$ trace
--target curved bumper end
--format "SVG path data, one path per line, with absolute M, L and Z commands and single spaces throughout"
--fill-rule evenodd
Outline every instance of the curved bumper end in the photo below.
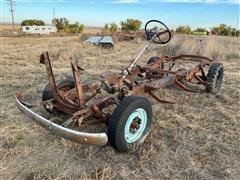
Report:
M 15 97 L 16 103 L 16 105 L 18 108 L 20 110 L 26 115 L 32 119 L 37 123 L 43 127 L 47 129 L 53 133 L 62 137 L 78 143 L 84 144 L 97 145 L 101 146 L 105 145 L 108 141 L 108 138 L 106 133 L 91 133 L 81 132 L 67 128 L 64 127 L 50 121 L 41 116 L 34 112 L 29 108 L 24 105 L 24 103 L 22 103 L 20 98 L 17 94 Z

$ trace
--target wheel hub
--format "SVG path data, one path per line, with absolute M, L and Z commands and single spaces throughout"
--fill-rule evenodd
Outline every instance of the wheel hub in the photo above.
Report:
M 145 110 L 141 108 L 137 108 L 139 109 L 134 110 L 130 116 L 129 117 L 126 123 L 124 132 L 125 138 L 128 143 L 132 143 L 138 140 L 142 135 L 146 127 L 147 121 L 147 114 Z

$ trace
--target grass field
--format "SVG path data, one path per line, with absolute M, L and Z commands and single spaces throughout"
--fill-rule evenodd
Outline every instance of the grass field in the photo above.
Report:
M 7 32 L 12 31 L 12 27 L 13 29 L 12 24 L 4 24 L 0 23 L 0 32 Z M 15 24 L 14 29 L 15 27 L 15 31 L 20 32 L 21 28 L 20 24 Z
M 239 38 L 233 38 L 213 36 L 175 36 L 169 44 L 164 46 L 155 46 L 145 54 L 140 63 L 145 63 L 148 58 L 155 55 L 163 55 L 196 54 L 210 57 L 224 64 L 225 73 L 221 94 L 216 97 L 206 93 L 188 93 L 181 91 L 160 90 L 161 95 L 170 99 L 175 99 L 177 105 L 159 104 L 153 101 L 154 116 L 151 130 L 143 145 L 139 149 L 127 154 L 120 154 L 110 146 L 98 147 L 77 144 L 54 135 L 37 125 L 19 112 L 14 103 L 14 96 L 17 91 L 26 92 L 31 95 L 34 101 L 40 101 L 42 89 L 47 82 L 47 78 L 44 66 L 39 64 L 39 56 L 41 52 L 48 50 L 53 60 L 54 71 L 58 79 L 70 73 L 69 56 L 79 57 L 81 66 L 85 68 L 85 73 L 82 80 L 97 80 L 99 74 L 103 74 L 107 71 L 119 72 L 120 68 L 125 67 L 134 56 L 140 51 L 145 42 L 139 39 L 127 42 L 119 42 L 114 49 L 110 50 L 103 49 L 88 45 L 83 45 L 78 37 L 49 37 L 35 38 L 31 37 L 7 38 L 1 38 L 1 72 L 1 95 L 0 99 L 1 107 L 1 140 L 0 145 L 1 172 L 0 179 L 105 179 L 226 179 L 240 179 L 240 64 L 240 45 Z M 44 116 L 49 116 L 46 112 L 42 112 Z

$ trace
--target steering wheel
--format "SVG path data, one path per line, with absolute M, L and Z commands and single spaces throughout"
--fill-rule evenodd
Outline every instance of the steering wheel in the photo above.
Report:
M 145 31 L 147 38 L 147 40 L 153 40 L 151 41 L 157 44 L 165 44 L 169 42 L 171 38 L 171 33 L 169 29 L 165 24 L 160 21 L 156 20 L 149 20 L 145 25 Z

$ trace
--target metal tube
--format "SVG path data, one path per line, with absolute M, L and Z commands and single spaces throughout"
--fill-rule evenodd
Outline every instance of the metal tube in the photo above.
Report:
M 151 39 L 148 43 L 146 46 L 145 44 L 145 46 L 137 56 L 131 63 L 127 69 L 127 71 L 124 71 L 123 79 L 124 78 L 128 75 L 128 72 L 132 70 L 132 69 L 136 64 L 139 59 L 142 55 L 147 49 L 156 37 L 158 35 L 156 34 L 154 35 L 153 35 Z
M 149 43 L 146 45 L 145 46 L 142 50 L 137 56 L 134 60 L 130 65 L 128 68 L 128 72 L 129 70 L 130 72 L 135 65 L 139 59 L 148 47 L 149 47 L 150 43 Z

